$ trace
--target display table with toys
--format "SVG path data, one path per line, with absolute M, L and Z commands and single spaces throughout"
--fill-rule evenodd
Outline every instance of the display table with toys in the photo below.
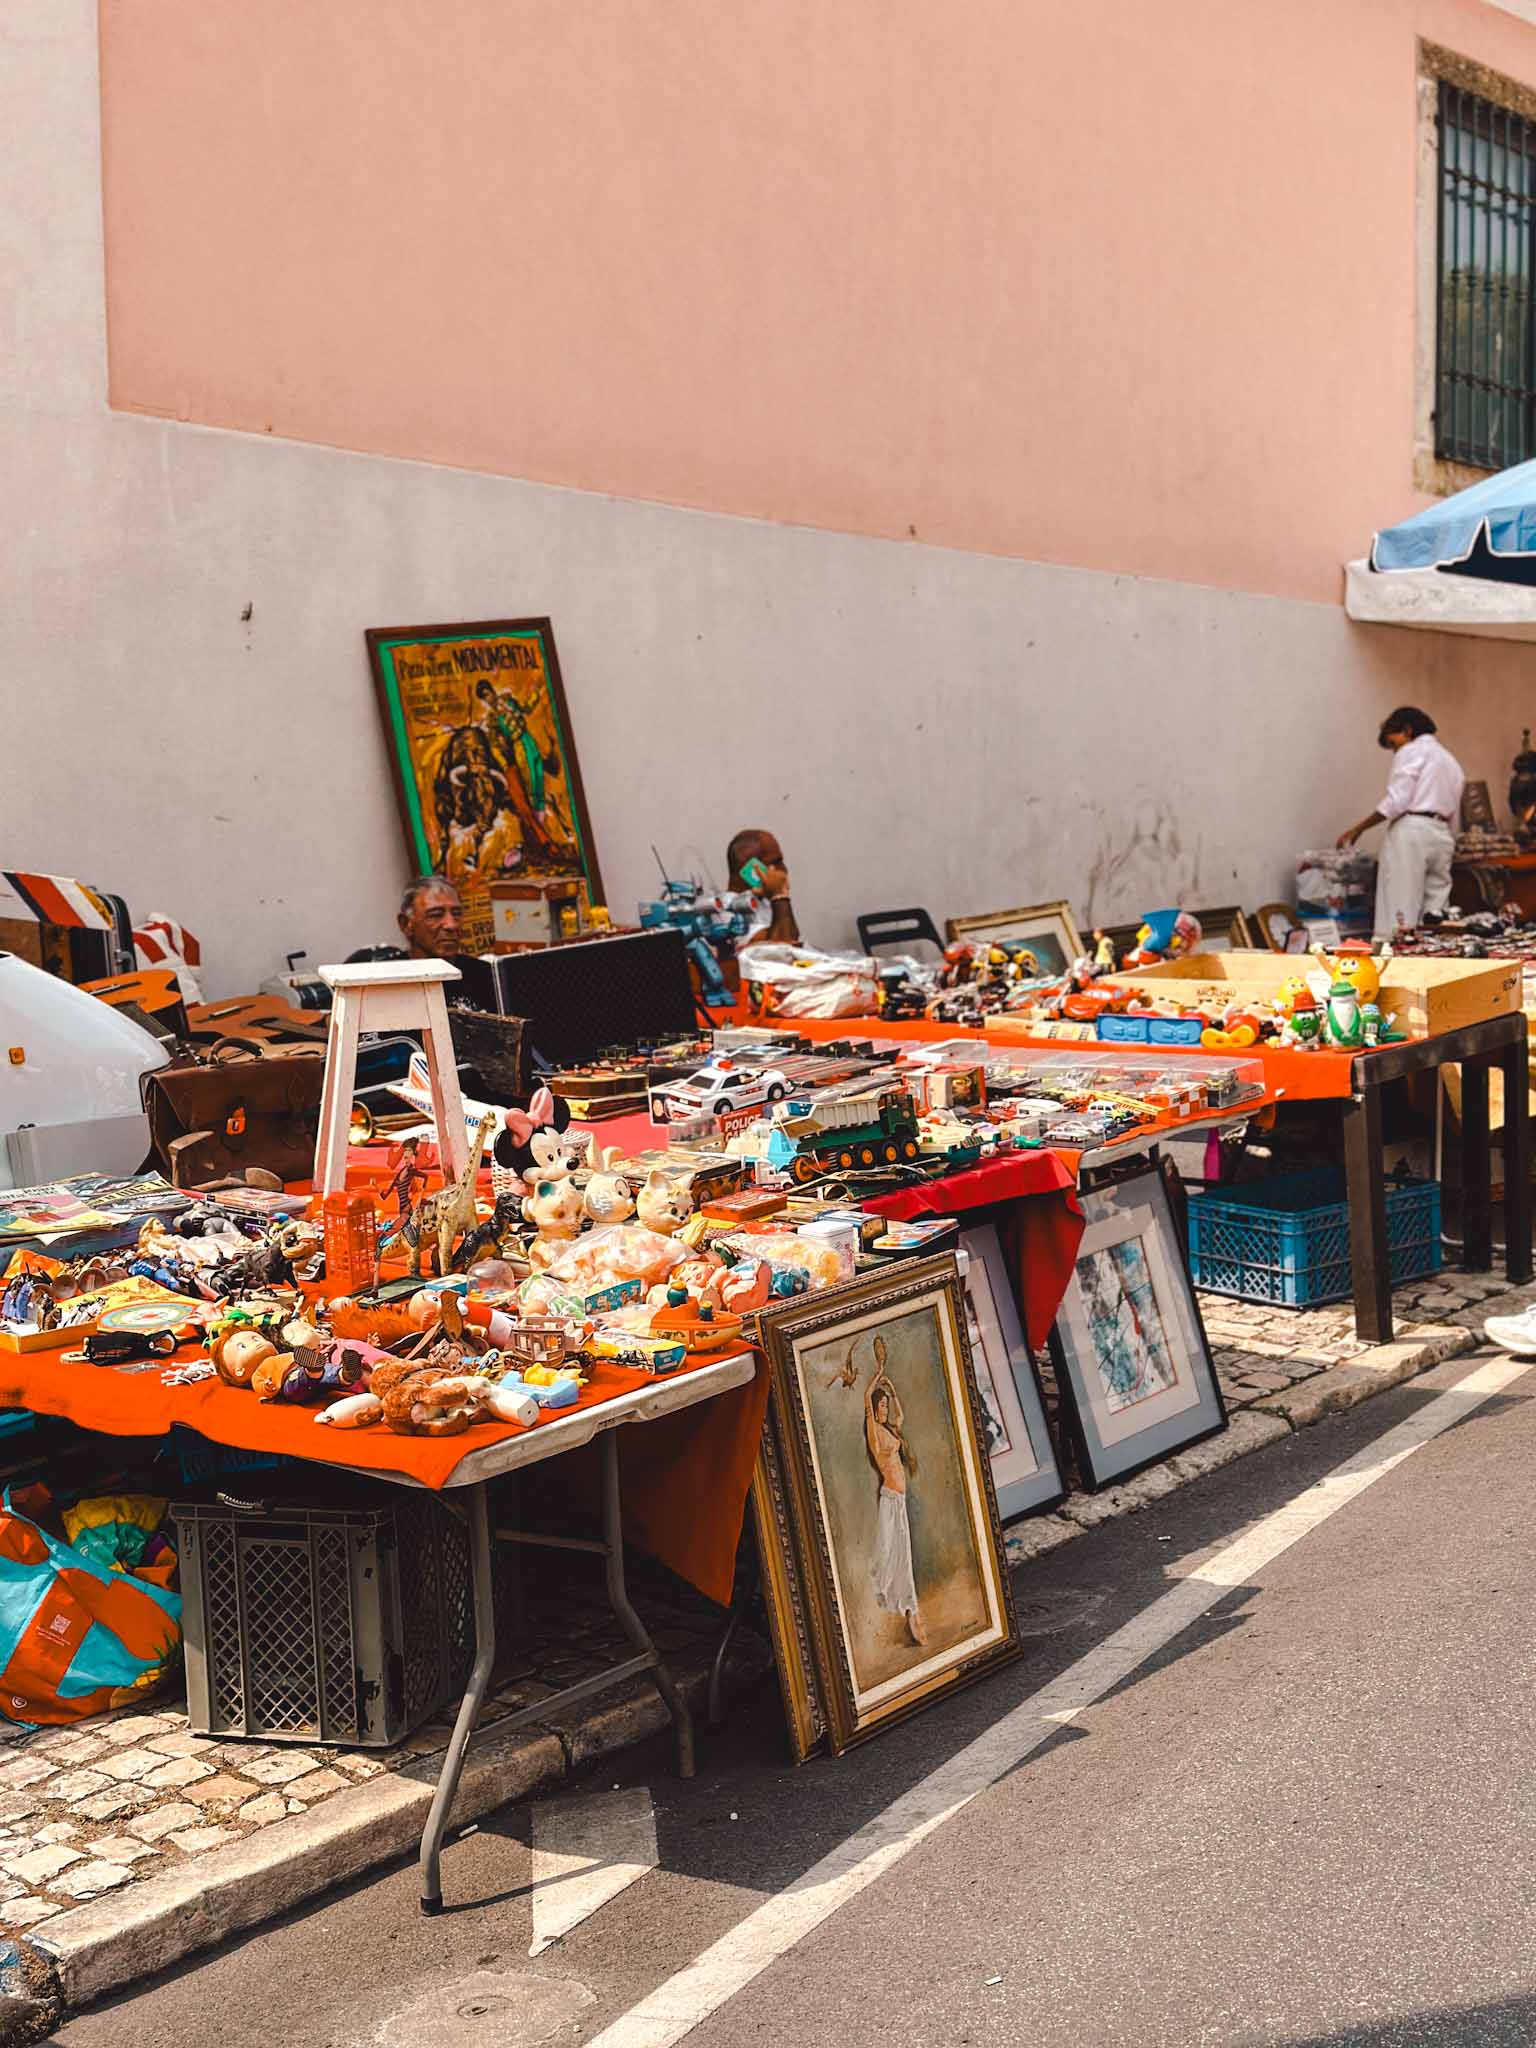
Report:
M 1438 1080 L 1446 1067 L 1461 1067 L 1461 1169 L 1464 1205 L 1463 1269 L 1486 1272 L 1493 1264 L 1491 1216 L 1493 1173 L 1488 1110 L 1490 1073 L 1501 1074 L 1507 1105 L 1501 1146 L 1505 1195 L 1505 1275 L 1513 1286 L 1532 1276 L 1529 1120 L 1525 1085 L 1528 1055 L 1518 964 L 1403 958 L 1381 978 L 1381 1008 L 1396 1011 L 1399 987 L 1411 990 L 1404 1009 L 1427 1034 L 1355 1049 L 1282 1045 L 1260 1037 L 1240 1055 L 1260 1066 L 1263 1092 L 1235 1113 L 1252 1117 L 1289 1101 L 1337 1101 L 1341 1112 L 1341 1144 L 1349 1204 L 1352 1290 L 1358 1337 L 1371 1343 L 1389 1342 L 1393 1331 L 1382 1134 L 1383 1091 L 1389 1083 L 1420 1073 Z M 796 1019 L 795 1029 L 810 1040 L 871 1037 L 899 1041 L 971 1040 L 1003 1050 L 1063 1048 L 1062 1038 L 1036 1036 L 1025 1018 L 1004 1015 L 967 1030 L 926 1020 Z M 1171 979 L 1188 993 L 1213 984 L 1207 965 L 1213 957 L 1261 979 L 1272 995 L 1306 963 L 1254 953 L 1191 957 L 1139 970 L 1134 981 L 1155 989 Z M 1154 1127 L 1121 1138 L 1114 1149 L 1129 1153 L 1159 1139 Z M 1184 1131 L 1232 1121 L 1233 1111 L 1183 1121 Z M 1080 1156 L 1063 1154 L 1076 1170 Z
M 488 1482 L 503 1474 L 595 1446 L 603 1534 L 588 1546 L 604 1563 L 609 1604 L 634 1648 L 625 1660 L 528 1708 L 514 1720 L 539 1717 L 639 1673 L 650 1674 L 673 1719 L 681 1774 L 693 1771 L 693 1732 L 686 1702 L 626 1594 L 623 1558 L 624 1533 L 726 1602 L 766 1404 L 767 1372 L 751 1349 L 704 1361 L 664 1378 L 604 1365 L 595 1366 L 576 1406 L 542 1415 L 536 1428 L 479 1430 L 445 1438 L 389 1436 L 378 1430 L 315 1429 L 312 1409 L 257 1400 L 217 1379 L 167 1386 L 159 1372 L 60 1363 L 58 1351 L 0 1352 L 0 1405 L 68 1418 L 81 1427 L 122 1436 L 157 1435 L 183 1424 L 215 1443 L 342 1467 L 391 1483 L 442 1490 L 461 1506 L 468 1526 L 476 1634 L 475 1660 L 456 1717 L 421 1847 L 422 1905 L 429 1913 L 441 1908 L 440 1853 L 469 1738 L 488 1689 L 496 1652 Z M 621 1483 L 618 1430 L 643 1422 L 626 1465 Z M 495 1531 L 496 1538 L 537 1545 L 538 1533 Z

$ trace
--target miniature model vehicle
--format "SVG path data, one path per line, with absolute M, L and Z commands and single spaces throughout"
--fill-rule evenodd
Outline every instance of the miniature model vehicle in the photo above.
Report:
M 750 1108 L 768 1105 L 782 1100 L 789 1091 L 789 1077 L 779 1068 L 753 1069 L 721 1056 L 685 1079 L 651 1091 L 652 1121 L 666 1122 L 700 1116 L 715 1117 Z
M 854 1086 L 829 1092 L 815 1103 L 796 1101 L 775 1119 L 768 1141 L 767 1163 L 803 1185 L 832 1170 L 871 1169 L 882 1163 L 913 1162 L 919 1155 L 917 1123 L 913 1099 L 903 1087 L 890 1086 L 874 1088 Z

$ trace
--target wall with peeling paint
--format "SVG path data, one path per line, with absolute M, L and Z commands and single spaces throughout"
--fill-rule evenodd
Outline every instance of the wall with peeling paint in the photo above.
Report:
M 5 306 L 12 344 L 0 352 L 0 421 L 8 482 L 0 519 L 0 603 L 8 675 L 3 850 L 13 864 L 82 875 L 183 919 L 206 938 L 214 990 L 250 987 L 298 946 L 320 959 L 388 934 L 406 868 L 361 638 L 367 624 L 549 611 L 554 618 L 610 899 L 622 913 L 653 883 L 649 843 L 718 877 L 726 836 L 745 822 L 772 824 L 789 849 L 804 928 L 828 943 L 850 939 L 856 910 L 925 902 L 937 916 L 1067 895 L 1084 918 L 1122 919 L 1169 898 L 1254 903 L 1284 893 L 1289 855 L 1362 814 L 1380 787 L 1379 716 L 1402 699 L 1426 702 L 1473 773 L 1499 782 L 1529 710 L 1528 651 L 1348 626 L 1337 607 L 731 518 L 113 412 L 106 403 L 94 11 L 89 0 L 28 0 L 0 23 L 0 180 L 19 291 Z

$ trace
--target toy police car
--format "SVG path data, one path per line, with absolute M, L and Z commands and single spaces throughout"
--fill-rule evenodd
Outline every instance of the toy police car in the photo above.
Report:
M 754 1069 L 722 1056 L 716 1058 L 687 1078 L 651 1090 L 651 1117 L 656 1122 L 679 1122 L 698 1117 L 716 1118 L 737 1111 L 770 1105 L 784 1099 L 790 1084 L 787 1075 L 779 1068 Z

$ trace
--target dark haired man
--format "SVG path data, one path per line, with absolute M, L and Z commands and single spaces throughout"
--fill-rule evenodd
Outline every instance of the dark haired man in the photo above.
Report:
M 1379 728 L 1378 744 L 1394 754 L 1387 790 L 1372 813 L 1338 837 L 1339 848 L 1352 847 L 1362 834 L 1380 823 L 1388 826 L 1379 855 L 1374 924 L 1376 941 L 1390 941 L 1398 929 L 1441 917 L 1449 902 L 1456 829 L 1465 775 L 1456 759 L 1438 739 L 1434 719 L 1416 706 L 1403 706 L 1390 713 Z
M 799 943 L 800 933 L 791 902 L 789 880 L 782 850 L 775 834 L 760 828 L 744 828 L 733 836 L 727 849 L 728 892 L 749 894 L 756 899 L 756 920 L 743 944 L 759 941 Z

